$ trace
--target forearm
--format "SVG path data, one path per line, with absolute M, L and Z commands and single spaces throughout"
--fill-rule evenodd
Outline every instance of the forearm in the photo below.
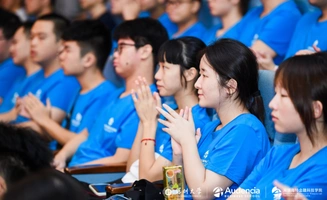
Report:
M 141 142 L 143 135 L 143 126 L 141 122 L 139 122 L 138 129 L 136 136 L 134 140 L 130 155 L 127 162 L 127 171 L 129 171 L 130 167 L 135 161 L 139 159 L 140 154 Z
M 144 141 L 141 143 L 140 141 L 141 149 L 140 147 L 139 167 L 139 177 L 142 178 L 150 180 L 157 175 L 152 172 L 156 171 L 156 170 L 151 168 L 154 166 L 156 160 L 155 157 L 155 146 L 154 141 L 148 140 L 149 141 Z M 146 138 L 155 139 L 156 134 L 157 122 L 153 121 L 153 122 L 145 124 L 144 123 L 143 139 L 148 139 Z
M 84 129 L 84 130 L 71 140 L 64 145 L 62 149 L 58 152 L 57 156 L 61 156 L 61 157 L 65 158 L 66 161 L 72 157 L 75 153 L 82 142 L 83 143 L 88 137 L 88 133 L 86 129 Z
M 195 137 L 193 138 L 189 138 L 188 140 L 184 140 L 181 145 L 182 145 L 183 158 L 184 170 L 185 175 L 189 188 L 193 188 L 193 189 L 197 188 L 201 188 L 201 191 L 206 191 L 205 185 L 206 171 L 205 167 L 204 167 L 199 155 L 197 147 L 197 143 Z
M 54 139 L 59 143 L 62 145 L 64 145 L 69 141 L 76 136 L 76 133 L 70 131 L 62 127 L 55 121 L 49 118 L 47 118 L 43 120 L 38 122 L 41 127 Z
M 0 121 L 5 122 L 10 122 L 16 120 L 17 116 L 17 112 L 16 108 L 14 108 L 9 111 L 5 113 L 0 114 Z
M 19 127 L 21 127 L 30 128 L 37 132 L 41 137 L 47 141 L 51 141 L 51 139 L 48 134 L 47 134 L 45 130 L 44 131 L 40 125 L 39 125 L 34 121 L 26 121 L 28 122 L 23 122 L 16 125 Z
M 183 165 L 183 158 L 182 154 L 173 154 L 173 164 L 176 165 Z
M 107 157 L 95 160 L 87 163 L 83 163 L 83 165 L 96 164 L 110 165 L 113 164 L 122 163 L 127 161 L 130 151 L 129 149 L 118 148 L 116 151 L 116 153 L 112 156 Z

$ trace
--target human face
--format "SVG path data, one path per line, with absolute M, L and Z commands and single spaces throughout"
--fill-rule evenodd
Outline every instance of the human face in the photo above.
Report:
M 16 31 L 16 32 L 13 38 L 12 44 L 10 48 L 11 57 L 12 57 L 15 64 L 20 65 L 24 65 L 24 64 L 30 55 L 30 42 L 29 38 L 27 38 L 24 32 L 24 28 L 22 27 Z
M 227 97 L 227 90 L 220 86 L 219 81 L 219 76 L 209 64 L 206 57 L 204 56 L 203 56 L 200 62 L 200 76 L 196 82 L 194 87 L 199 90 L 198 91 L 199 104 L 201 107 L 212 108 L 219 110 L 219 108 Z
M 79 0 L 80 2 L 81 8 L 85 10 L 87 10 L 91 8 L 97 3 L 99 2 L 96 0 Z M 102 3 L 102 0 L 101 1 Z
M 37 13 L 39 13 L 42 9 L 42 0 L 25 0 L 25 4 L 26 12 L 31 15 L 37 15 Z
M 64 71 L 65 75 L 71 75 L 78 76 L 83 73 L 84 70 L 83 65 L 83 61 L 81 57 L 81 53 L 80 52 L 81 50 L 77 42 L 75 41 L 65 41 L 63 50 L 60 54 L 59 58 L 60 64 Z
M 327 6 L 327 0 L 309 0 L 309 3 L 314 6 L 315 6 L 321 9 L 325 9 Z
M 4 37 L 2 29 L 0 27 L 0 63 L 9 57 L 9 49 L 11 44 L 11 40 L 8 40 Z
M 6 10 L 11 10 L 15 5 L 15 0 L 0 0 L 0 7 Z
M 114 57 L 113 64 L 115 68 L 116 73 L 122 77 L 122 78 L 126 78 L 132 74 L 134 70 L 134 66 L 138 66 L 140 62 L 140 55 L 138 54 L 138 50 L 136 49 L 136 45 L 134 41 L 130 39 L 119 39 L 118 42 L 118 46 L 113 55 Z
M 57 58 L 60 48 L 60 40 L 57 40 L 56 36 L 54 32 L 54 26 L 53 22 L 49 21 L 41 20 L 37 20 L 33 26 L 31 30 L 31 57 L 33 61 L 42 65 Z
M 140 0 L 141 10 L 144 11 L 150 11 L 155 8 L 158 4 L 159 1 L 157 0 Z
M 182 89 L 180 73 L 180 65 L 173 64 L 166 62 L 160 62 L 159 65 L 159 69 L 155 75 L 156 82 L 157 86 L 160 96 L 171 96 L 175 95 L 178 91 Z
M 166 10 L 169 17 L 171 21 L 178 24 L 181 23 L 185 23 L 195 15 L 196 15 L 197 11 L 194 10 L 193 6 L 195 6 L 195 3 L 199 3 L 195 0 L 168 0 L 166 6 Z
M 110 0 L 110 5 L 111 13 L 114 15 L 121 15 L 123 12 L 124 5 L 125 7 L 129 2 L 131 0 Z
M 287 91 L 279 84 L 274 88 L 276 93 L 274 97 L 269 104 L 269 106 L 272 110 L 272 121 L 274 122 L 276 131 L 280 132 L 281 133 L 300 133 L 305 130 L 305 128 L 304 124 L 303 124 L 299 114 L 296 110 L 293 103 L 290 98 Z
M 231 1 L 229 0 L 208 0 L 208 4 L 210 11 L 211 15 L 216 16 L 223 16 L 230 12 L 233 7 L 233 5 Z

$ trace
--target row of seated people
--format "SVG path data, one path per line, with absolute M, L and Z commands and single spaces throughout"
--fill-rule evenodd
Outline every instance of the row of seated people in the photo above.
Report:
M 54 129 L 49 128 L 54 119 L 52 112 L 53 105 L 51 98 L 47 107 L 31 94 L 23 98 L 21 111 L 34 120 L 28 121 L 42 130 L 54 138 L 60 135 L 74 135 L 65 142 L 57 141 L 64 146 L 54 159 L 57 168 L 63 168 L 70 156 L 74 156 L 69 164 L 71 166 L 90 163 L 110 164 L 129 160 L 130 165 L 139 159 L 139 177 L 145 177 L 150 180 L 155 180 L 162 176 L 161 167 L 173 163 L 184 163 L 187 184 L 190 188 L 203 187 L 209 189 L 203 194 L 213 198 L 211 189 L 220 184 L 222 188 L 231 187 L 236 189 L 251 172 L 254 167 L 266 154 L 270 146 L 267 133 L 262 123 L 264 118 L 262 99 L 258 89 L 258 70 L 255 56 L 245 45 L 233 40 L 223 39 L 205 48 L 205 44 L 200 40 L 192 37 L 167 41 L 169 35 L 159 22 L 146 18 L 123 22 L 115 31 L 114 37 L 118 42 L 118 47 L 114 54 L 114 63 L 116 72 L 125 79 L 126 87 L 110 93 L 110 97 L 105 97 L 107 105 L 103 111 L 90 115 L 92 123 L 77 135 L 62 128 L 57 124 Z M 78 37 L 92 38 L 86 30 L 101 32 L 100 23 L 87 21 L 75 23 L 63 33 L 64 48 L 59 57 L 65 73 L 73 75 L 77 71 L 81 73 L 76 76 L 82 88 L 80 92 L 100 85 L 92 80 L 102 71 L 96 69 L 98 59 L 96 53 L 100 48 L 92 46 Z M 41 17 L 33 26 L 31 32 L 31 58 L 39 56 L 38 48 L 33 49 L 33 45 L 42 46 L 39 42 L 47 38 L 56 27 L 50 19 L 55 15 Z M 174 96 L 177 107 L 172 108 L 164 104 L 165 111 L 161 109 L 158 93 L 151 94 L 157 89 L 152 83 L 156 80 L 160 96 Z M 310 61 L 309 66 L 318 61 L 325 64 L 325 54 L 298 57 Z M 204 126 L 209 120 L 204 108 L 216 109 L 219 119 Z M 326 77 L 323 71 L 312 75 L 310 70 L 302 70 L 303 76 L 315 80 L 321 80 L 317 76 Z M 322 113 L 323 103 L 318 97 L 316 121 L 323 120 Z M 319 125 L 316 130 L 319 140 L 312 142 L 322 142 L 322 145 L 314 146 L 318 152 L 325 142 Z M 288 124 L 276 130 L 280 132 L 295 132 L 301 141 L 298 128 L 290 130 Z M 292 157 L 296 156 L 295 166 L 304 161 L 299 159 L 299 144 Z M 152 142 L 156 142 L 156 153 L 160 156 L 156 161 Z M 304 143 L 310 146 L 310 139 L 305 132 Z M 157 124 L 158 111 L 162 114 L 159 120 L 165 127 Z M 276 129 L 280 118 L 284 117 L 284 112 L 282 116 L 275 116 Z M 154 77 L 156 64 L 159 60 L 159 70 Z M 278 108 L 271 103 L 271 108 L 278 114 Z M 148 164 L 150 156 L 154 165 L 141 167 Z M 53 32 L 51 45 L 57 42 Z M 203 173 L 196 177 L 194 169 Z M 292 187 L 301 185 L 286 182 Z M 202 55 L 201 60 L 196 56 L 200 51 Z M 167 135 L 160 133 L 162 131 L 167 132 L 173 140 Z M 202 130 L 197 132 L 194 138 L 195 128 Z M 296 66 L 301 65 L 292 63 L 288 66 Z M 320 173 L 314 173 L 319 177 L 323 177 Z M 302 74 L 297 74 L 296 81 Z M 92 72 L 84 73 L 84 69 Z M 71 124 L 76 122 L 73 117 Z M 315 181 L 322 180 L 315 177 Z M 295 72 L 300 71 L 295 67 Z M 80 121 L 85 118 L 80 116 Z M 318 85 L 324 85 L 320 81 Z M 61 92 L 67 90 L 67 86 Z
M 249 2 L 244 1 L 230 2 L 223 2 L 209 1 L 209 6 L 211 14 L 220 17 L 222 23 L 207 31 L 205 31 L 198 21 L 197 13 L 200 6 L 200 1 L 180 2 L 172 2 L 165 4 L 158 2 L 141 2 L 140 9 L 146 11 L 153 11 L 149 16 L 153 18 L 157 18 L 165 26 L 171 38 L 176 38 L 184 36 L 194 36 L 199 38 L 209 44 L 217 39 L 226 37 L 238 40 L 255 50 L 261 69 L 275 70 L 277 65 L 284 59 L 293 55 L 300 51 L 301 52 L 325 50 L 326 44 L 325 38 L 323 34 L 326 26 L 325 19 L 326 7 L 323 2 L 309 2 L 320 9 L 314 12 L 310 12 L 300 19 L 300 12 L 296 5 L 293 1 L 280 0 L 272 2 L 268 1 L 262 1 L 262 6 L 257 7 L 247 12 Z M 106 64 L 104 70 L 104 76 L 118 87 L 122 87 L 125 83 L 115 72 L 112 61 L 114 57 L 110 56 Z M 94 13 L 94 17 L 107 24 L 105 14 L 103 14 L 103 19 L 98 17 L 100 11 L 90 8 L 98 8 L 104 12 L 104 2 L 82 2 L 81 5 L 84 9 Z M 111 4 L 111 13 L 119 16 L 125 13 L 134 13 L 125 11 L 124 8 L 129 8 L 132 6 L 126 6 L 123 1 L 113 1 Z M 5 50 L 3 58 L 1 58 L 2 65 L 10 65 L 12 64 L 8 58 L 8 51 Z M 11 41 L 12 34 L 3 34 L 6 41 L 5 49 L 9 49 Z M 9 74 L 4 80 L 8 79 L 7 85 L 11 85 L 13 79 Z M 125 20 L 137 17 L 139 12 L 135 11 L 135 16 L 125 17 Z M 0 92 L 0 97 L 3 98 L 5 92 Z M 117 43 L 114 42 L 113 48 L 117 48 Z M 114 26 L 108 26 L 112 31 Z M 5 71 L 0 74 L 6 74 Z

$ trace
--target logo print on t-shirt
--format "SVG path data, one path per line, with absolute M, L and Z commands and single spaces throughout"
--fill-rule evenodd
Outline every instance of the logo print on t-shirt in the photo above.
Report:
M 42 90 L 40 89 L 38 89 L 35 94 L 35 95 L 39 100 L 41 98 Z
M 76 127 L 78 127 L 80 125 L 83 115 L 82 117 L 81 113 L 77 113 L 75 119 L 72 120 L 72 125 Z
M 111 117 L 108 122 L 108 125 L 111 126 L 114 122 L 114 118 L 112 117 Z
M 108 123 L 106 124 L 104 124 L 104 130 L 107 132 L 112 133 L 117 132 L 117 129 L 113 127 L 112 126 L 114 122 L 114 118 L 112 116 L 108 121 Z
M 15 92 L 12 99 L 12 103 L 15 104 L 16 104 L 16 101 L 19 96 L 17 92 Z
M 159 149 L 159 152 L 162 153 L 164 149 L 164 144 L 162 144 Z
M 280 200 L 281 198 L 281 194 L 282 196 L 281 190 L 276 187 L 273 187 L 272 189 L 272 193 L 274 197 L 274 200 Z

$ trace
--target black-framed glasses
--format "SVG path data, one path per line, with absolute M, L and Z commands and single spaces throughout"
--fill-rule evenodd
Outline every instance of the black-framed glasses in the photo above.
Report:
M 122 43 L 118 44 L 118 45 L 114 50 L 114 52 L 118 52 L 119 56 L 121 54 L 124 46 L 128 46 L 133 47 L 131 46 L 138 48 L 143 46 L 144 45 L 132 44 L 125 43 Z

